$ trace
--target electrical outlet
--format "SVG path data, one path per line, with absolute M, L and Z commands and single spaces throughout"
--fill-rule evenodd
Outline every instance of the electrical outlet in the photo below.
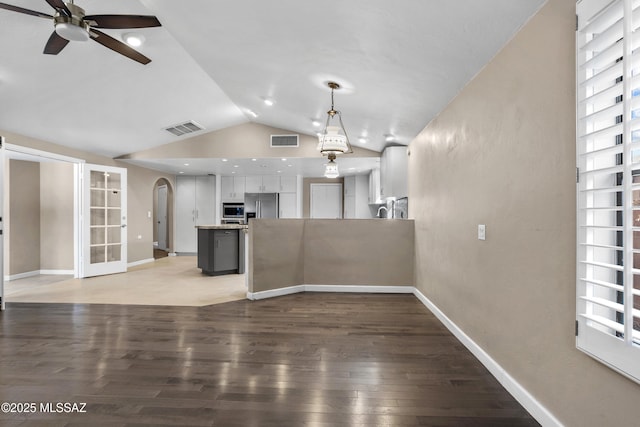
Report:
M 478 240 L 486 240 L 486 225 L 482 224 L 479 224 L 478 227 Z

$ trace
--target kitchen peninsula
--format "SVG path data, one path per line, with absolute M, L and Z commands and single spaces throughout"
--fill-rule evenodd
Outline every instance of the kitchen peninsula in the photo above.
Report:
M 198 229 L 197 264 L 198 268 L 201 268 L 203 273 L 208 275 L 241 274 L 245 273 L 245 237 L 248 227 L 247 225 L 235 224 L 225 224 L 223 225 L 200 225 L 195 227 Z

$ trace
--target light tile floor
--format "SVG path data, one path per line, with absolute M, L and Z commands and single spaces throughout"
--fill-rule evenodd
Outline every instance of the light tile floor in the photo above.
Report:
M 164 257 L 151 263 L 130 268 L 126 273 L 117 274 L 81 279 L 74 279 L 69 276 L 38 276 L 5 282 L 5 296 L 7 302 L 78 303 L 188 306 L 202 306 L 244 299 L 246 295 L 245 275 L 208 276 L 201 273 L 195 256 Z

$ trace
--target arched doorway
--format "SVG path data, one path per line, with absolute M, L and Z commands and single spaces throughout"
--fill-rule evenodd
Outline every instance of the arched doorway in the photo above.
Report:
M 154 259 L 165 257 L 173 253 L 173 236 L 171 224 L 173 224 L 173 189 L 171 183 L 164 178 L 160 178 L 154 183 L 153 194 L 153 221 L 154 225 L 153 230 L 154 254 Z

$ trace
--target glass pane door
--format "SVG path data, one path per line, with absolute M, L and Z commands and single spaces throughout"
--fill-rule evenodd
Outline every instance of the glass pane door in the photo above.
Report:
M 83 227 L 85 248 L 84 249 L 84 272 L 83 277 L 121 272 L 126 270 L 126 169 L 107 167 L 95 165 L 85 165 L 85 170 L 83 174 L 84 192 L 85 196 L 84 205 L 87 220 Z

